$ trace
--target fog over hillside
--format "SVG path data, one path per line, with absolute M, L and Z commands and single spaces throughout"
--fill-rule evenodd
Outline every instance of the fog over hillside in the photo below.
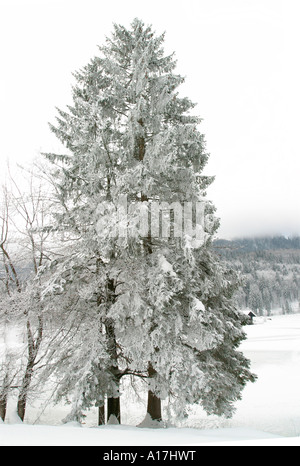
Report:
M 244 238 L 236 239 L 233 241 L 222 240 L 222 239 L 215 241 L 215 248 L 218 254 L 236 270 L 240 273 L 242 284 L 237 296 L 238 306 L 242 309 L 249 309 L 262 315 L 270 315 L 274 313 L 287 314 L 285 313 L 299 312 L 300 308 L 300 292 L 300 237 L 287 238 L 282 236 L 276 237 Z

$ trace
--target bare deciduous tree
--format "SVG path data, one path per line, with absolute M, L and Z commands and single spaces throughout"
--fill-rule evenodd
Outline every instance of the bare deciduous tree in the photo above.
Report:
M 16 178 L 9 174 L 10 190 L 4 188 L 3 207 L 1 217 L 0 248 L 2 263 L 2 269 L 1 280 L 7 295 L 13 299 L 13 295 L 17 292 L 19 310 L 24 320 L 24 333 L 26 337 L 26 355 L 24 355 L 23 375 L 17 387 L 19 391 L 17 409 L 20 420 L 24 420 L 29 391 L 31 387 L 33 376 L 39 361 L 38 356 L 42 345 L 44 327 L 43 308 L 40 293 L 40 279 L 39 272 L 47 258 L 46 246 L 50 231 L 44 227 L 49 210 L 48 199 L 44 192 L 43 183 L 32 171 L 28 175 L 23 170 L 22 182 L 26 181 L 22 190 Z M 7 401 L 9 388 L 6 383 L 9 379 L 8 374 L 4 376 L 2 385 L 7 388 L 3 391 L 3 406 Z

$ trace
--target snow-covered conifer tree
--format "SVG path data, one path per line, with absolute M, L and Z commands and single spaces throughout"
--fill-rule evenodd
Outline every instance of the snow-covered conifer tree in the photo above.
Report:
M 85 359 L 80 357 L 83 367 L 75 369 L 86 377 L 76 401 L 90 393 L 89 402 L 98 402 L 96 388 L 101 385 L 101 401 L 105 391 L 112 408 L 108 412 L 119 419 L 119 383 L 122 375 L 131 374 L 148 379 L 148 417 L 153 421 L 162 421 L 161 400 L 171 396 L 177 399 L 178 412 L 182 412 L 189 403 L 201 403 L 209 413 L 231 415 L 234 402 L 247 382 L 255 380 L 249 369 L 249 363 L 237 349 L 244 336 L 239 313 L 235 309 L 232 299 L 236 278 L 220 264 L 212 249 L 212 239 L 218 227 L 213 205 L 206 200 L 202 220 L 204 233 L 200 240 L 192 237 L 191 228 L 196 222 L 195 205 L 205 198 L 207 188 L 213 179 L 202 175 L 208 159 L 203 136 L 199 130 L 200 119 L 191 113 L 195 106 L 188 98 L 179 96 L 179 87 L 185 80 L 175 72 L 176 62 L 173 55 L 166 56 L 163 49 L 164 35 L 156 36 L 152 29 L 136 18 L 129 29 L 116 24 L 112 35 L 100 49 L 100 54 L 75 75 L 76 83 L 73 89 L 73 104 L 66 111 L 58 110 L 57 124 L 50 127 L 66 148 L 65 155 L 47 154 L 47 158 L 56 166 L 55 181 L 59 206 L 57 225 L 71 242 L 63 258 L 58 264 L 52 281 L 53 289 L 60 283 L 62 295 L 70 290 L 78 296 L 77 317 L 87 325 L 91 314 L 91 325 L 96 326 L 101 342 L 101 351 L 89 365 L 89 371 L 84 372 Z M 72 269 L 72 282 L 65 281 L 60 271 L 68 269 Z

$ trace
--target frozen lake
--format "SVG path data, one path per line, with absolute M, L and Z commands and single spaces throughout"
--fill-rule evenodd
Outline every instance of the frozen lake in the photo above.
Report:
M 237 413 L 231 422 L 235 425 L 245 425 L 283 436 L 300 436 L 300 315 L 275 316 L 265 322 L 247 328 L 248 340 L 244 342 L 241 348 L 244 353 L 252 362 L 252 369 L 259 377 L 257 382 L 246 387 L 242 401 L 237 404 Z

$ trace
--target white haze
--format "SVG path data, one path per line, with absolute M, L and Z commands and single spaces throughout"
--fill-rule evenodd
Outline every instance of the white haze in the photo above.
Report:
M 175 51 L 178 59 L 178 71 L 188 77 L 182 91 L 198 104 L 197 111 L 203 119 L 202 127 L 211 157 L 205 173 L 217 176 L 208 194 L 216 205 L 222 221 L 219 236 L 226 237 L 271 234 L 300 234 L 300 185 L 299 180 L 300 164 L 298 134 L 300 99 L 299 85 L 300 79 L 298 49 L 300 41 L 299 22 L 299 2 L 295 0 L 169 0 L 145 2 L 134 0 L 107 2 L 96 0 L 0 0 L 1 11 L 0 112 L 1 144 L 0 156 L 1 168 L 0 180 L 3 181 L 6 161 L 23 163 L 32 159 L 41 151 L 58 151 L 60 147 L 46 124 L 55 120 L 55 106 L 63 108 L 71 101 L 72 72 L 84 66 L 97 52 L 97 48 L 111 32 L 113 21 L 128 26 L 135 16 L 153 25 L 158 34 L 166 30 L 166 52 Z

